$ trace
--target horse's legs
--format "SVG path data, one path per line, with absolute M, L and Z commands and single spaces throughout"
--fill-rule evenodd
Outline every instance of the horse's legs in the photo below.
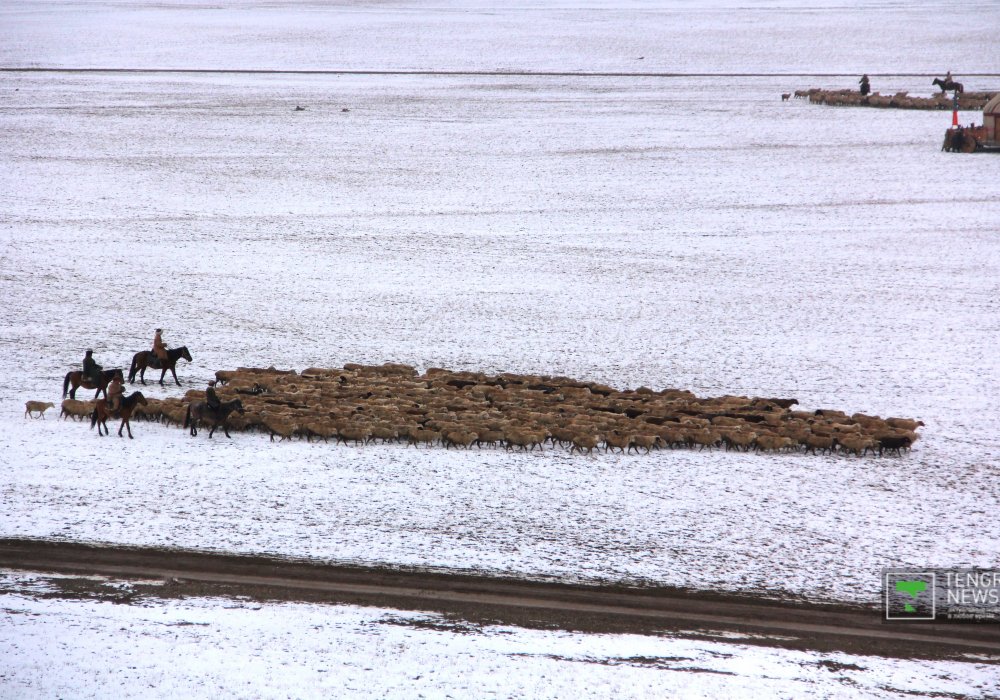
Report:
M 215 430 L 218 426 L 217 424 L 213 424 L 212 428 L 210 430 L 209 434 L 209 438 L 212 438 L 213 435 Z
M 159 383 L 161 386 L 165 385 L 163 381 L 167 370 L 167 368 L 165 367 L 161 369 L 161 376 L 159 380 Z
M 177 378 L 175 366 L 170 366 L 170 370 L 173 376 L 175 382 L 179 387 L 181 384 L 178 378 Z

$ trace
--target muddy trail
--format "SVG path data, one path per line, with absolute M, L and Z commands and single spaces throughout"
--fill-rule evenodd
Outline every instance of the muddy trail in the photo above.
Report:
M 769 599 L 754 596 L 663 587 L 636 587 L 535 581 L 413 569 L 331 565 L 315 561 L 155 548 L 143 548 L 9 538 L 0 540 L 0 568 L 59 573 L 72 577 L 55 579 L 61 597 L 107 598 L 116 603 L 139 604 L 144 599 L 214 596 L 364 605 L 442 613 L 454 631 L 467 631 L 483 624 L 506 624 L 526 627 L 614 633 L 671 634 L 694 637 L 739 633 L 741 642 L 795 649 L 842 652 L 904 658 L 963 659 L 973 655 L 1000 663 L 1000 626 L 984 624 L 883 623 L 880 608 Z M 136 581 L 127 594 L 108 586 L 94 576 Z

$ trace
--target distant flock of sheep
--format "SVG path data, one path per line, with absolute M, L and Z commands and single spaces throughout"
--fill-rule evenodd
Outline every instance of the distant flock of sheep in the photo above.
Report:
M 952 94 L 940 93 L 930 97 L 920 97 L 910 96 L 904 91 L 889 95 L 882 95 L 877 92 L 864 96 L 857 89 L 827 90 L 814 88 L 807 90 L 796 90 L 793 95 L 798 98 L 807 98 L 811 103 L 835 106 L 865 106 L 885 108 L 951 110 L 954 106 Z M 959 95 L 959 110 L 982 110 L 996 92 L 966 92 Z
M 580 454 L 599 451 L 648 453 L 656 449 L 673 448 L 720 449 L 746 451 L 899 455 L 919 439 L 916 430 L 923 422 L 831 410 L 795 411 L 796 399 L 732 397 L 699 398 L 687 390 L 618 390 L 602 384 L 555 376 L 482 373 L 431 368 L 421 375 L 411 366 L 396 364 L 373 366 L 350 364 L 341 369 L 310 368 L 302 372 L 249 368 L 216 372 L 219 398 L 224 402 L 239 399 L 245 411 L 231 413 L 226 424 L 229 430 L 263 432 L 273 440 L 316 439 L 354 445 L 398 441 L 411 445 L 453 448 L 489 447 L 523 451 L 559 446 Z M 205 400 L 204 391 L 190 389 L 183 399 L 149 399 L 146 405 L 138 406 L 134 417 L 183 426 L 190 403 Z M 62 403 L 62 416 L 89 417 L 94 402 L 67 400 Z

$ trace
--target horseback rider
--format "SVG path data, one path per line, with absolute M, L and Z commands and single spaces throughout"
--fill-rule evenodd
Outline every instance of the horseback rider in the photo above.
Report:
M 93 349 L 87 349 L 82 364 L 83 367 L 82 376 L 84 380 L 90 380 L 95 386 L 99 386 L 101 378 L 101 372 L 104 368 L 95 361 L 92 356 L 93 354 Z
M 152 346 L 152 352 L 155 359 L 153 365 L 152 363 L 153 368 L 159 368 L 165 365 L 168 359 L 166 346 L 162 339 L 162 329 L 157 328 L 155 331 Z
M 864 73 L 859 81 L 860 89 L 860 93 L 864 96 L 869 94 L 870 90 L 870 84 L 869 77 Z
M 109 411 L 113 413 L 117 412 L 120 408 L 122 399 L 124 392 L 124 387 L 121 378 L 116 374 L 109 384 L 106 391 L 107 403 Z
M 216 380 L 212 380 L 208 382 L 205 394 L 206 394 L 206 407 L 216 413 L 221 407 L 221 402 L 215 390 Z

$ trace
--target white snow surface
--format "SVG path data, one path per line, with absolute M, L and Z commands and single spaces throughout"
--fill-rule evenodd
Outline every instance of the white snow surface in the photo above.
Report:
M 575 633 L 456 622 L 436 614 L 371 608 L 206 598 L 177 600 L 144 599 L 141 604 L 121 605 L 105 599 L 63 599 L 47 578 L 0 571 L 0 659 L 0 697 L 45 698 L 369 697 L 388 698 L 444 697 L 551 698 L 700 698 L 745 697 L 843 698 L 986 697 L 1000 692 L 994 665 L 970 658 L 968 662 L 888 659 L 850 654 L 801 652 L 750 645 L 740 635 L 652 636 Z M 129 594 L 129 583 L 107 581 L 110 590 Z M 53 648 L 65 662 L 52 664 Z
M 998 463 L 1000 200 L 993 185 L 1000 159 L 939 152 L 946 113 L 827 108 L 778 99 L 778 92 L 800 86 L 786 78 L 704 78 L 39 74 L 7 74 L 0 127 L 4 381 L 0 390 L 3 425 L 0 534 L 283 554 L 330 560 L 799 593 L 818 598 L 876 601 L 880 567 L 894 565 L 988 566 L 997 564 L 1000 544 L 983 523 L 999 506 Z M 791 396 L 802 405 L 919 418 L 927 424 L 913 453 L 899 460 L 667 451 L 649 456 L 572 456 L 562 450 L 523 454 L 274 443 L 256 434 L 209 440 L 157 425 L 136 424 L 136 441 L 101 438 L 81 424 L 23 418 L 25 399 L 60 401 L 62 378 L 91 346 L 104 366 L 127 366 L 133 353 L 148 347 L 153 326 L 163 327 L 168 343 L 189 345 L 195 362 L 179 364 L 183 387 L 144 387 L 149 396 L 177 395 L 221 369 L 248 365 L 299 368 L 361 362 L 566 375 L 627 387 L 688 388 L 700 395 Z M 91 5 L 70 5 L 66 17 L 94 20 Z M 32 16 L 21 24 L 38 31 L 49 25 Z
M 1000 158 L 939 152 L 950 113 L 819 107 L 778 95 L 806 87 L 853 87 L 861 71 L 875 75 L 873 90 L 930 94 L 929 79 L 889 73 L 985 72 L 1000 67 L 997 3 L 651 3 L 406 4 L 13 2 L 0 6 L 0 67 L 763 72 L 771 77 L 651 77 L 74 73 L 0 73 L 0 535 L 306 556 L 327 561 L 407 565 L 523 576 L 658 583 L 876 603 L 882 566 L 999 566 L 1000 547 L 993 524 L 1000 504 L 1000 367 L 995 343 L 1000 326 Z M 192 438 L 177 429 L 136 422 L 132 441 L 57 420 L 62 380 L 90 346 L 105 367 L 127 365 L 133 353 L 149 347 L 154 326 L 195 357 L 178 370 L 184 387 L 141 387 L 150 397 L 177 396 L 221 370 L 250 365 L 293 368 L 393 361 L 426 367 L 568 375 L 623 387 L 688 388 L 699 395 L 796 396 L 803 407 L 921 418 L 923 439 L 902 459 L 671 451 L 645 456 L 536 454 L 271 442 L 257 434 Z M 22 417 L 28 399 L 56 402 L 44 421 Z M 966 89 L 1000 89 L 995 75 L 965 79 Z M 844 77 L 780 77 L 790 72 L 845 73 Z

